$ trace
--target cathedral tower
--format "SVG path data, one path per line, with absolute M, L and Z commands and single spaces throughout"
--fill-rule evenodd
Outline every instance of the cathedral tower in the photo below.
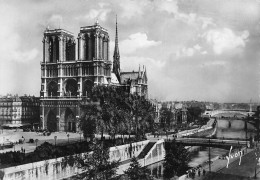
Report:
M 111 80 L 111 69 L 112 63 L 109 59 L 109 36 L 107 30 L 101 27 L 97 21 L 95 24 L 91 26 L 81 27 L 78 36 L 78 57 L 75 57 L 76 43 L 73 34 L 63 29 L 56 29 L 52 30 L 48 29 L 44 32 L 43 45 L 43 60 L 41 63 L 41 90 L 40 94 L 41 98 L 41 127 L 53 131 L 77 131 L 78 127 L 78 119 L 80 115 L 80 109 L 79 104 L 91 95 L 93 86 L 100 84 L 108 85 Z

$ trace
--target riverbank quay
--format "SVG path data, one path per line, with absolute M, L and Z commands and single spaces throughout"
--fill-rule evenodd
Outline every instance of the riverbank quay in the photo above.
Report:
M 83 173 L 81 168 L 80 168 L 74 163 L 69 163 L 70 156 L 66 156 L 68 157 L 63 157 L 45 160 L 26 164 L 0 169 L 0 179 L 7 180 L 31 180 L 54 179 L 69 179 L 75 175 Z M 117 171 L 117 175 L 123 174 L 125 170 L 129 167 L 130 163 L 130 159 L 134 156 L 138 158 L 138 162 L 143 166 L 146 166 L 163 160 L 165 156 L 164 141 L 162 138 L 161 140 L 154 142 L 148 140 L 117 146 L 110 147 L 109 157 L 111 161 L 119 161 L 121 162 L 120 166 Z M 83 156 L 86 154 L 91 154 L 91 151 L 86 153 L 79 154 L 77 155 Z
M 29 153 L 33 152 L 36 148 L 36 146 L 39 146 L 44 143 L 47 142 L 57 146 L 62 145 L 67 145 L 82 141 L 86 141 L 88 140 L 84 138 L 82 133 L 75 132 L 52 132 L 49 136 L 45 136 L 41 133 L 33 132 L 24 132 L 20 129 L 14 130 L 4 129 L 2 133 L 1 135 L 0 133 L 0 145 L 7 141 L 13 143 L 13 147 L 11 148 L 7 148 L 0 150 L 0 153 L 3 153 L 11 151 L 19 151 L 22 149 L 26 152 L 24 153 Z M 103 134 L 104 138 L 107 139 L 112 138 L 107 134 Z M 101 135 L 95 135 L 96 140 L 97 139 L 101 139 Z M 115 138 L 121 138 L 121 135 L 116 135 Z M 19 140 L 23 140 L 22 143 L 19 143 Z M 131 139 L 135 135 L 130 135 Z M 33 142 L 30 142 L 30 139 L 33 139 Z M 124 138 L 128 140 L 128 136 Z
M 189 177 L 185 175 L 178 179 L 185 180 L 237 180 L 258 179 L 260 179 L 260 165 L 256 166 L 256 156 L 255 154 L 256 150 L 252 148 L 250 149 L 244 150 L 245 154 L 241 157 L 241 162 L 239 166 L 240 157 L 235 157 L 237 158 L 230 159 L 230 161 L 227 169 L 227 163 L 228 163 L 227 159 L 219 158 L 215 160 L 212 162 L 210 167 L 211 169 L 210 173 L 209 171 L 209 165 L 205 164 L 200 168 L 200 175 L 199 177 L 198 171 L 199 170 L 195 171 L 195 176 L 193 177 Z M 203 176 L 203 168 L 206 172 L 205 176 L 204 174 Z M 255 176 L 256 173 L 256 178 Z

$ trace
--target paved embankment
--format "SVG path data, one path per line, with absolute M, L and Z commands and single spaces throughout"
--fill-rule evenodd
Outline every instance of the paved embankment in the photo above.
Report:
M 256 171 L 256 178 L 260 180 L 260 167 L 258 164 L 256 167 L 256 160 L 255 149 L 248 149 L 243 151 L 246 153 L 242 156 L 241 160 L 241 164 L 239 165 L 240 158 L 239 156 L 230 160 L 230 162 L 227 169 L 227 159 L 222 158 L 221 160 L 220 158 L 212 162 L 211 165 L 211 173 L 209 173 L 209 166 L 205 164 L 206 165 L 201 168 L 201 173 L 203 168 L 204 169 L 206 170 L 206 174 L 204 177 L 202 174 L 199 176 L 197 170 L 194 178 L 186 177 L 188 176 L 184 176 L 180 179 L 189 180 L 191 179 L 196 180 L 224 180 L 222 179 L 229 180 L 239 180 L 254 179 L 255 173 Z

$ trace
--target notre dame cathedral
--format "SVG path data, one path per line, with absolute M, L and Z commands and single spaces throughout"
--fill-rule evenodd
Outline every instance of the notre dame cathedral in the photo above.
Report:
M 113 70 L 112 67 L 112 63 L 109 58 L 109 44 L 110 38 L 107 30 L 100 26 L 97 21 L 94 25 L 90 26 L 81 27 L 77 39 L 77 43 L 72 33 L 62 29 L 46 29 L 44 33 L 43 44 L 43 60 L 41 63 L 41 89 L 40 93 L 41 99 L 41 128 L 53 131 L 61 131 L 74 132 L 78 130 L 78 119 L 80 115 L 80 103 L 91 93 L 93 85 L 124 86 L 127 91 L 131 93 L 136 93 L 141 96 L 148 97 L 148 89 L 146 68 L 144 67 L 138 71 L 126 72 L 120 72 L 120 58 L 118 40 L 117 22 L 116 25 L 116 29 L 115 46 L 113 58 Z M 78 57 L 76 57 L 76 48 L 78 51 Z

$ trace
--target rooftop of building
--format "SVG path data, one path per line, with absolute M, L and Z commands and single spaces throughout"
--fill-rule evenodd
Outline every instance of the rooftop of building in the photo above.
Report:
M 99 22 L 98 21 L 97 19 L 95 23 L 95 24 L 90 26 L 86 26 L 80 27 L 80 30 L 81 32 L 84 31 L 82 32 L 86 31 L 98 29 L 100 29 L 105 32 L 108 32 L 108 30 L 100 26 Z
M 129 79 L 134 80 L 138 78 L 138 72 L 133 71 L 131 72 L 121 72 L 120 74 L 121 82 L 123 82 L 129 80 Z
M 57 29 L 50 29 L 48 26 L 44 32 L 44 34 L 48 35 L 51 34 L 64 34 L 72 36 L 74 36 L 73 33 L 70 32 L 64 29 L 59 29 L 61 28 Z
M 26 95 L 22 96 L 14 95 L 8 95 L 0 97 L 0 101 L 4 102 L 2 101 L 6 102 L 9 101 L 7 102 L 12 102 L 27 101 L 39 101 L 40 99 L 40 97 L 31 96 L 29 95 L 30 96 Z
M 119 84 L 119 82 L 115 74 L 116 73 L 111 73 L 111 83 L 114 84 Z

